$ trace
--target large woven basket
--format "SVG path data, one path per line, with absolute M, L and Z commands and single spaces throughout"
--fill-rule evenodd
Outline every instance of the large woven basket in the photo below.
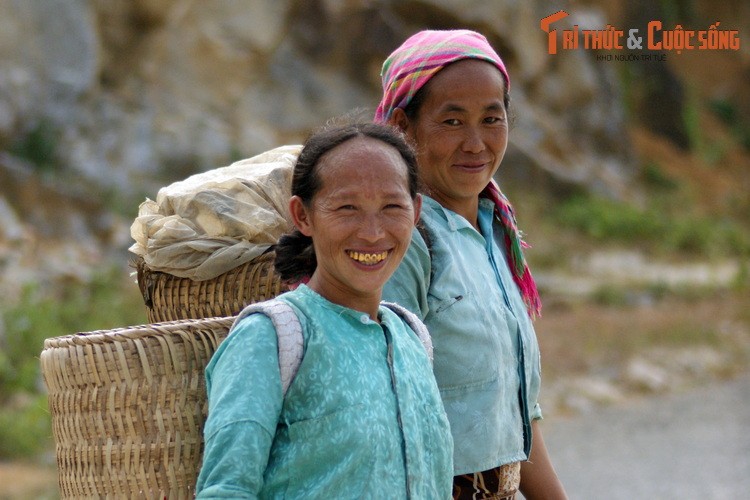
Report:
M 207 410 L 204 369 L 219 344 L 226 336 L 234 317 L 181 321 L 90 332 L 47 339 L 41 354 L 42 374 L 47 387 L 56 452 L 61 498 L 193 498 L 203 450 L 202 430 Z
M 280 278 L 274 271 L 273 263 L 275 254 L 270 251 L 213 279 L 201 281 L 178 277 L 167 273 L 151 270 L 141 258 L 135 262 L 139 287 L 145 301 L 149 322 L 155 322 L 236 315 L 248 304 L 273 298 L 284 290 Z

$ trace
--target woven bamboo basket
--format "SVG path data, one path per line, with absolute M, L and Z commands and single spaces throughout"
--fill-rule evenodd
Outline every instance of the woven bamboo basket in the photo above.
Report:
M 149 269 L 141 258 L 135 262 L 139 287 L 145 301 L 149 321 L 153 323 L 183 319 L 194 319 L 236 315 L 248 304 L 273 298 L 285 290 L 278 275 L 274 271 L 273 264 L 275 253 L 270 251 L 215 278 L 203 281 L 197 281 L 187 278 L 181 278 L 170 274 Z
M 47 339 L 41 354 L 42 374 L 47 387 L 55 444 L 61 498 L 193 498 L 203 450 L 202 430 L 207 411 L 204 371 L 209 359 L 226 336 L 234 318 L 226 317 L 172 322 L 83 333 Z

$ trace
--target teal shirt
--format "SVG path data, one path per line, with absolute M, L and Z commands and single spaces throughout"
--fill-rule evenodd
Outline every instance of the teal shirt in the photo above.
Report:
M 479 209 L 480 233 L 463 218 L 425 195 L 421 218 L 431 242 L 431 251 L 416 229 L 411 244 L 403 261 L 384 289 L 383 299 L 401 304 L 424 320 L 432 336 L 434 348 L 434 372 L 450 423 L 454 442 L 454 474 L 461 474 L 486 470 L 503 464 L 527 459 L 531 448 L 531 420 L 543 417 L 538 402 L 541 379 L 539 349 L 534 330 L 518 288 L 512 278 L 504 252 L 502 228 L 494 218 L 492 201 L 481 199 Z
M 277 337 L 269 317 L 256 313 L 242 320 L 219 347 L 206 369 L 209 410 L 204 430 L 205 450 L 197 487 L 197 498 L 316 498 L 429 499 L 450 498 L 452 485 L 452 442 L 449 426 L 425 349 L 415 333 L 394 312 L 382 305 L 379 310 L 380 324 L 370 320 L 366 314 L 331 303 L 304 285 L 296 290 L 279 296 L 293 307 L 299 316 L 304 338 L 304 358 L 286 396 L 282 397 L 277 348 Z

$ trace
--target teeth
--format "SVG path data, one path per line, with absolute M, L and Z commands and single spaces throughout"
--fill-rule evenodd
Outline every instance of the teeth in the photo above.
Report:
M 368 265 L 373 265 L 378 263 L 382 261 L 387 257 L 389 251 L 385 251 L 378 253 L 364 253 L 352 251 L 348 252 L 348 254 L 351 258 L 361 263 Z

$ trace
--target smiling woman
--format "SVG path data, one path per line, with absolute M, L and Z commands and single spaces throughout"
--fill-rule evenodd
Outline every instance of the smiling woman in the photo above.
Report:
M 485 189 L 499 167 L 508 143 L 508 125 L 507 112 L 503 99 L 506 94 L 506 85 L 503 75 L 490 63 L 474 59 L 465 59 L 452 64 L 450 69 L 437 73 L 430 82 L 430 92 L 423 93 L 421 106 L 407 108 L 411 118 L 404 109 L 396 108 L 393 112 L 391 120 L 408 134 L 419 146 L 419 164 L 423 166 L 420 171 L 428 195 L 445 207 L 461 215 L 477 227 L 478 193 Z
M 290 209 L 297 230 L 282 237 L 276 247 L 276 269 L 283 281 L 291 285 L 306 281 L 328 299 L 337 298 L 352 306 L 359 301 L 361 310 L 372 313 L 380 299 L 381 288 L 400 262 L 410 242 L 410 236 L 420 212 L 421 198 L 417 193 L 418 177 L 415 154 L 395 128 L 373 124 L 356 124 L 320 131 L 309 139 L 298 158 L 293 176 Z M 360 285 L 355 280 L 365 280 Z
M 452 439 L 427 352 L 415 331 L 423 327 L 413 314 L 380 303 L 382 287 L 401 262 L 420 211 L 415 156 L 398 129 L 378 124 L 356 124 L 325 129 L 309 137 L 295 165 L 290 211 L 297 230 L 281 239 L 276 249 L 276 266 L 283 279 L 296 285 L 295 289 L 278 297 L 298 317 L 303 339 L 303 358 L 288 388 L 280 364 L 283 325 L 294 322 L 286 315 L 284 322 L 261 314 L 242 315 L 206 369 L 209 409 L 205 429 L 204 459 L 197 486 L 197 498 L 238 497 L 261 498 L 450 498 L 452 475 Z
M 421 198 L 409 189 L 409 171 L 406 162 L 395 147 L 379 139 L 366 136 L 354 137 L 322 155 L 307 175 L 316 175 L 321 189 L 310 198 L 308 193 L 293 196 L 290 203 L 290 211 L 296 226 L 302 234 L 312 239 L 317 265 L 308 285 L 330 301 L 368 313 L 375 321 L 382 287 L 399 264 L 410 242 L 411 232 L 419 215 Z M 295 176 L 291 192 L 296 193 L 295 182 L 299 177 Z
M 508 141 L 508 113 L 510 78 L 504 62 L 481 34 L 468 30 L 422 31 L 410 37 L 385 60 L 382 73 L 383 95 L 374 120 L 398 126 L 417 147 L 419 172 L 425 191 L 421 221 L 422 232 L 415 231 L 413 241 L 402 262 L 384 289 L 384 296 L 417 314 L 428 327 L 435 343 L 434 372 L 451 425 L 454 442 L 454 499 L 477 498 L 512 499 L 519 490 L 528 500 L 565 500 L 565 492 L 551 464 L 538 423 L 542 416 L 538 400 L 541 384 L 539 347 L 531 320 L 540 313 L 541 307 L 538 291 L 523 255 L 523 243 L 511 205 L 493 178 L 501 165 Z M 422 235 L 429 234 L 429 245 Z

